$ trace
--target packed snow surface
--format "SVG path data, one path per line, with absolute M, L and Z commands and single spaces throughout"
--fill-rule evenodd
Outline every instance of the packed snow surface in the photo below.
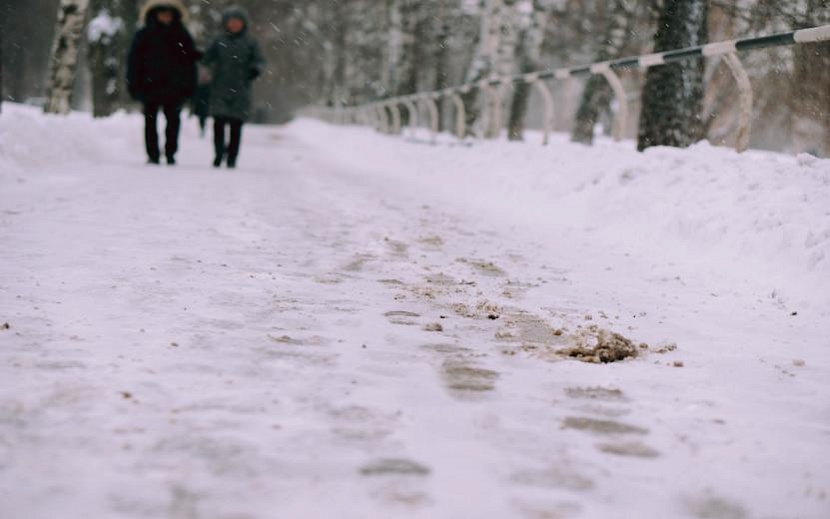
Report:
M 57 119 L 20 106 L 3 104 L 0 130 L 0 518 L 400 518 L 827 518 L 830 505 L 830 161 L 757 152 L 742 154 L 708 145 L 637 153 L 630 142 L 581 147 L 558 135 L 547 148 L 532 134 L 526 143 L 457 143 L 444 135 L 432 144 L 427 134 L 392 137 L 303 119 L 285 127 L 247 127 L 239 170 L 209 169 L 211 144 L 186 123 L 178 167 L 144 166 L 141 119 L 123 114 L 97 123 L 82 113 Z M 584 362 L 600 360 L 598 344 L 626 359 L 610 363 Z

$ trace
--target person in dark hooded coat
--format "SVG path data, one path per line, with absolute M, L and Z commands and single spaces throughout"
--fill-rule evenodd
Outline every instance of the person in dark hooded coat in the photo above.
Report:
M 201 57 L 183 22 L 186 12 L 179 0 L 150 0 L 143 8 L 144 27 L 139 30 L 135 36 L 129 52 L 127 82 L 130 95 L 143 104 L 145 119 L 145 136 L 146 150 L 150 163 L 158 165 L 160 158 L 157 125 L 157 113 L 162 110 L 167 120 L 165 153 L 168 164 L 175 164 L 175 155 L 178 149 L 178 138 L 181 121 L 180 112 L 186 101 L 193 96 L 196 86 L 196 64 Z
M 223 33 L 212 44 L 205 53 L 204 64 L 210 68 L 212 77 L 211 88 L 210 111 L 214 121 L 215 167 L 219 167 L 226 158 L 229 169 L 235 167 L 240 148 L 243 123 L 250 118 L 252 97 L 251 90 L 252 82 L 264 72 L 265 62 L 258 43 L 248 33 L 249 18 L 245 10 L 239 7 L 230 7 L 223 12 L 222 23 Z M 225 147 L 226 127 L 230 127 L 230 143 Z

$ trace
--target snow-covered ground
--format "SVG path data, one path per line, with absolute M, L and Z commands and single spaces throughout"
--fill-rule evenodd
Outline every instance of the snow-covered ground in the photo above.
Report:
M 178 168 L 144 166 L 139 118 L 123 115 L 96 123 L 80 113 L 65 119 L 47 118 L 30 109 L 4 103 L 0 127 L 0 518 L 8 518 L 618 518 L 827 518 L 830 510 L 830 161 L 753 152 L 743 155 L 702 144 L 688 150 L 656 149 L 638 155 L 628 143 L 580 147 L 557 135 L 549 147 L 501 142 L 459 146 L 449 139 L 396 138 L 304 120 L 282 127 L 248 127 L 239 171 L 213 170 L 208 140 L 198 140 L 193 121 L 186 126 Z M 598 339 L 637 357 L 606 364 L 584 362 Z

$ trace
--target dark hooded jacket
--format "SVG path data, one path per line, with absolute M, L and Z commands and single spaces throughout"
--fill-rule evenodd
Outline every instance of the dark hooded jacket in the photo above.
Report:
M 252 81 L 264 72 L 265 62 L 258 43 L 248 33 L 249 19 L 245 10 L 238 7 L 233 7 L 223 11 L 222 24 L 223 34 L 216 39 L 205 53 L 204 64 L 210 68 L 212 77 L 211 87 L 210 112 L 212 116 L 246 121 L 250 118 L 252 97 L 251 89 Z M 242 32 L 235 34 L 228 33 L 225 29 L 225 23 L 231 18 L 238 18 L 244 21 L 245 27 Z
M 129 52 L 127 82 L 130 95 L 135 99 L 144 102 L 183 103 L 194 94 L 197 80 L 196 64 L 200 57 L 192 38 L 183 24 L 184 13 L 178 0 L 153 0 L 147 4 L 143 28 L 138 31 L 133 41 Z M 157 14 L 166 8 L 174 12 L 174 21 L 168 27 L 157 22 Z

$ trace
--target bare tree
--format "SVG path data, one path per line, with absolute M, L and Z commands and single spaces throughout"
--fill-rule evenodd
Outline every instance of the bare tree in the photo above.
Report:
M 383 65 L 386 48 L 384 44 L 387 34 L 387 7 L 385 3 L 379 5 L 375 0 L 351 0 L 344 4 L 344 12 L 345 26 L 343 44 L 345 50 L 344 69 L 344 89 L 349 105 L 384 97 L 386 92 L 383 82 Z
M 495 76 L 509 74 L 515 71 L 515 53 L 518 45 L 520 14 L 520 0 L 481 0 L 481 27 L 474 57 L 470 65 L 466 78 L 467 82 L 477 82 Z M 467 132 L 472 135 L 474 126 L 480 115 L 480 101 L 489 102 L 479 89 L 474 89 L 464 96 Z M 491 138 L 495 136 L 492 128 L 484 128 L 484 135 Z
M 603 35 L 601 39 L 596 42 L 598 47 L 593 59 L 596 63 L 620 57 L 627 48 L 637 21 L 638 0 L 612 0 L 605 17 Z M 606 79 L 600 75 L 593 75 L 588 80 L 584 90 L 571 135 L 572 141 L 591 145 L 594 137 L 594 129 L 601 114 L 609 108 L 613 95 L 611 88 Z
M 90 0 L 61 0 L 58 13 L 57 30 L 54 40 L 52 51 L 52 60 L 50 70 L 50 85 L 44 109 L 46 113 L 65 114 L 70 111 L 70 103 L 78 62 L 78 58 L 84 25 Z
M 416 30 L 418 25 L 418 15 L 419 3 L 415 0 L 388 0 L 388 51 L 384 69 L 384 82 L 390 95 L 396 96 L 413 93 L 415 76 Z
M 121 88 L 120 79 L 123 75 L 123 61 L 122 56 L 126 51 L 125 43 L 127 28 L 126 23 L 122 15 L 125 8 L 136 8 L 125 0 L 92 0 L 91 9 L 91 18 L 86 31 L 88 46 L 88 63 L 92 78 L 92 101 L 94 117 L 105 117 L 110 115 L 119 107 L 121 100 Z
M 522 73 L 529 73 L 542 68 L 542 52 L 549 20 L 549 0 L 532 0 L 532 7 L 527 24 L 523 27 L 516 52 L 516 56 Z M 510 114 L 508 122 L 508 139 L 516 141 L 523 140 L 526 113 L 530 94 L 531 85 L 522 82 L 515 85 L 510 110 Z
M 702 116 L 704 61 L 697 59 L 688 61 L 655 66 L 648 70 L 643 91 L 643 105 L 639 130 L 638 147 L 641 151 L 649 147 L 662 145 L 680 147 L 686 147 L 704 138 L 704 127 Z M 708 36 L 707 18 L 708 14 L 708 0 L 663 0 L 659 13 L 655 38 L 655 51 L 659 52 L 705 44 Z
M 0 22 L 0 112 L 2 111 L 3 93 L 3 55 L 2 51 L 3 47 L 3 35 L 4 31 L 2 22 Z M 3 16 L 6 20 L 8 13 L 7 13 L 0 12 L 0 16 Z
M 817 154 L 830 155 L 830 129 L 828 123 L 830 119 L 830 42 L 802 44 L 794 49 L 794 66 L 793 79 L 790 83 L 792 91 L 788 99 L 790 112 L 793 122 L 791 126 L 793 139 L 797 143 L 803 143 L 799 151 L 806 151 Z M 830 23 L 830 0 L 798 0 L 789 5 L 792 10 L 784 14 L 791 29 L 797 29 Z

